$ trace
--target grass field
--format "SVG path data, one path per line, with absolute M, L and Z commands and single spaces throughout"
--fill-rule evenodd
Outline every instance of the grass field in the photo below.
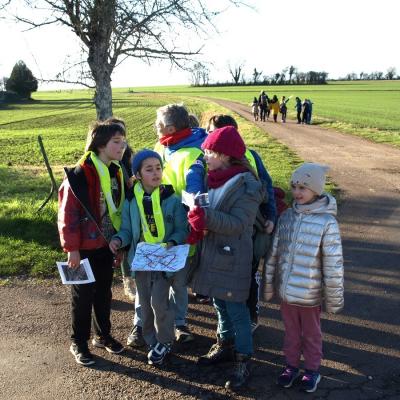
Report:
M 65 258 L 60 249 L 56 224 L 57 201 L 54 196 L 41 213 L 36 212 L 50 191 L 50 181 L 47 175 L 37 141 L 37 135 L 41 135 L 58 184 L 62 178 L 62 166 L 73 166 L 83 153 L 88 125 L 95 117 L 95 111 L 91 102 L 92 92 L 86 90 L 67 92 L 39 92 L 34 95 L 35 102 L 26 104 L 14 105 L 0 111 L 0 203 L 0 276 L 4 277 L 14 275 L 46 276 L 56 274 L 55 262 Z M 202 117 L 204 122 L 213 114 L 228 111 L 212 103 L 177 93 L 164 93 L 155 95 L 148 93 L 133 94 L 125 90 L 117 90 L 114 94 L 114 114 L 125 119 L 128 129 L 128 139 L 133 148 L 152 147 L 156 140 L 154 125 L 156 108 L 171 102 L 183 101 L 191 111 Z M 249 147 L 253 148 L 259 152 L 276 184 L 287 188 L 288 179 L 294 166 L 301 161 L 289 149 L 270 138 L 250 123 L 236 116 L 242 133 Z
M 361 81 L 359 82 L 336 82 L 325 85 L 301 86 L 251 86 L 208 88 L 197 88 L 177 86 L 172 87 L 144 88 L 132 88 L 133 91 L 160 93 L 173 93 L 194 96 L 201 96 L 213 98 L 221 98 L 240 102 L 244 104 L 250 104 L 254 96 L 258 96 L 261 90 L 265 90 L 270 97 L 276 93 L 279 99 L 282 95 L 293 96 L 288 105 L 289 117 L 296 118 L 294 109 L 295 103 L 294 98 L 298 95 L 301 99 L 310 98 L 313 102 L 313 121 L 324 126 L 367 138 L 372 141 L 392 144 L 400 147 L 400 81 Z

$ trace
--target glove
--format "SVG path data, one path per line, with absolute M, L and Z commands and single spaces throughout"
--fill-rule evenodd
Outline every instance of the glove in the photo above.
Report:
M 196 231 L 192 229 L 191 230 L 186 240 L 186 243 L 192 245 L 193 245 L 202 240 L 204 235 L 203 231 Z
M 197 206 L 188 212 L 188 221 L 191 226 L 193 230 L 200 232 L 206 229 L 206 223 L 205 212 L 203 208 Z

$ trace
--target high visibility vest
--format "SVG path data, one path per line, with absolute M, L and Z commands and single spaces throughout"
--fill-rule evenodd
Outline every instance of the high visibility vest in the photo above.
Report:
M 111 180 L 109 172 L 108 167 L 94 152 L 88 150 L 78 162 L 78 164 L 83 164 L 87 157 L 90 156 L 99 177 L 101 189 L 105 197 L 106 202 L 109 215 L 113 226 L 117 231 L 120 229 L 122 218 L 122 211 L 123 203 L 125 198 L 124 187 L 124 180 L 122 170 L 118 162 L 110 161 L 118 166 L 118 174 L 120 179 L 121 187 L 121 192 L 120 201 L 118 206 L 116 206 L 112 197 Z
M 154 190 L 151 195 L 152 206 L 157 232 L 157 236 L 153 236 L 148 225 L 148 224 L 144 210 L 143 203 L 144 190 L 140 182 L 137 182 L 134 187 L 134 192 L 140 215 L 141 222 L 143 235 L 145 242 L 150 243 L 162 243 L 164 239 L 165 235 L 165 228 L 161 205 L 160 198 L 160 191 L 159 187 Z
M 173 153 L 168 161 L 164 163 L 163 170 L 163 177 L 162 182 L 173 186 L 175 193 L 179 196 L 181 196 L 182 191 L 186 189 L 186 176 L 190 167 L 192 166 L 199 156 L 203 154 L 202 150 L 194 147 L 190 148 L 182 148 Z M 161 144 L 157 143 L 154 149 L 164 160 L 164 148 Z
M 245 153 L 245 157 L 249 162 L 252 167 L 257 174 L 258 175 L 257 165 L 254 157 L 250 150 L 247 149 Z

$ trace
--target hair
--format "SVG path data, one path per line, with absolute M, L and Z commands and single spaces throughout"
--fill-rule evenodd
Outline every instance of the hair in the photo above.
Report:
M 161 107 L 157 109 L 157 118 L 166 126 L 174 126 L 177 131 L 179 131 L 190 127 L 190 123 L 189 114 L 186 108 L 181 104 L 168 104 L 168 105 Z
M 209 133 L 210 129 L 211 125 L 212 125 L 216 128 L 221 128 L 227 126 L 232 126 L 237 129 L 238 129 L 238 125 L 236 121 L 232 116 L 228 115 L 220 114 L 216 114 L 210 118 L 206 129 Z
M 253 103 L 255 102 L 259 102 L 258 101 L 257 97 L 254 97 Z
M 272 99 L 274 102 L 278 101 L 278 98 L 275 94 Z
M 200 125 L 198 118 L 193 114 L 189 114 L 189 124 L 190 128 L 198 128 Z
M 106 146 L 113 136 L 120 134 L 126 138 L 126 133 L 121 123 L 117 123 L 107 120 L 105 121 L 97 121 L 90 127 L 87 138 L 86 151 L 93 151 L 97 156 L 99 153 L 99 148 Z

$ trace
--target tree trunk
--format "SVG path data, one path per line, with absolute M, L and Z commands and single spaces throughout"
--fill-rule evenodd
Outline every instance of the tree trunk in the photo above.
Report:
M 94 98 L 94 102 L 96 107 L 97 119 L 100 120 L 105 120 L 113 115 L 112 110 L 112 94 L 111 81 L 110 76 L 106 73 L 100 73 L 95 81 L 96 85 L 96 89 Z M 100 77 L 103 76 L 103 78 Z

